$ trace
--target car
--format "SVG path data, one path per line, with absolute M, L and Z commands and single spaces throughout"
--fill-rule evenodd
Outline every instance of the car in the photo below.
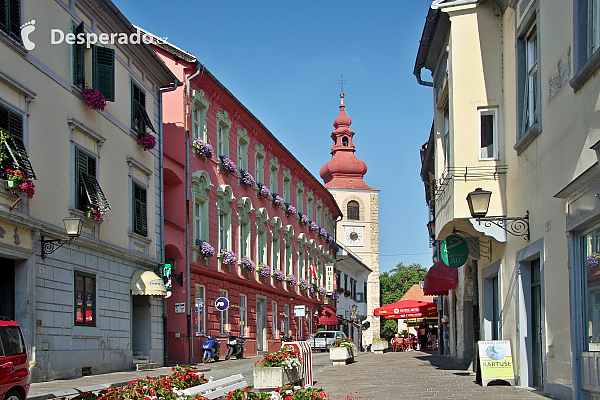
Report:
M 309 337 L 307 341 L 312 351 L 318 350 L 327 351 L 331 345 L 335 340 L 340 339 L 346 338 L 346 334 L 342 331 L 321 331 Z
M 22 400 L 26 398 L 29 390 L 29 378 L 28 357 L 26 348 L 21 329 L 18 323 L 6 317 L 0 317 L 0 400 Z

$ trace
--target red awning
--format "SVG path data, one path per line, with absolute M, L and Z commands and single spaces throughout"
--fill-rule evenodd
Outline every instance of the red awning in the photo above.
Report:
M 400 300 L 400 301 L 379 307 L 374 310 L 374 316 L 380 316 L 396 314 L 421 313 L 432 307 L 437 310 L 437 305 L 433 303 L 425 302 L 414 300 Z
M 327 306 L 324 306 L 321 311 L 318 317 L 317 325 L 338 325 L 339 323 L 338 319 L 333 309 Z
M 439 261 L 431 267 L 425 276 L 423 289 L 424 295 L 447 295 L 449 290 L 455 289 L 458 281 L 458 269 L 447 266 L 443 261 Z

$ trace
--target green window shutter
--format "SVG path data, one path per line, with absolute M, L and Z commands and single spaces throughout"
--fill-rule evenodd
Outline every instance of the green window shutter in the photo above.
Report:
M 74 65 L 74 79 L 75 85 L 84 90 L 85 84 L 85 44 L 77 44 L 77 41 L 74 45 L 74 55 L 73 59 Z M 73 30 L 76 36 L 81 33 L 84 33 L 84 22 L 82 22 Z
M 146 97 L 144 91 L 141 89 L 132 81 L 132 127 L 135 127 L 134 119 L 137 117 L 139 121 L 139 126 L 140 128 L 138 132 L 141 135 L 145 135 L 146 131 L 146 127 L 150 129 L 156 133 L 151 120 L 146 110 Z
M 18 170 L 24 174 L 31 179 L 36 179 L 35 174 L 28 157 L 23 141 L 18 137 L 10 135 L 10 136 L 4 138 L 4 144 L 6 148 Z
M 80 178 L 84 188 L 86 195 L 88 201 L 90 205 L 97 206 L 103 206 L 106 208 L 111 208 L 102 190 L 94 176 L 86 174 L 87 173 L 80 172 Z
M 96 175 L 96 161 L 95 157 L 89 154 L 76 146 L 76 168 L 77 204 L 77 208 L 87 212 L 87 205 L 103 206 L 110 209 L 110 206 L 102 190 L 95 177 Z
M 9 22 L 8 27 L 9 32 L 12 37 L 21 43 L 20 29 L 21 23 L 21 17 L 20 19 L 21 11 L 21 5 L 20 0 L 9 0 L 8 21 Z
M 23 116 L 9 108 L 1 104 L 0 105 L 0 128 L 14 136 L 22 140 L 23 138 Z
M 147 192 L 145 188 L 138 184 L 134 182 L 133 185 L 133 201 L 134 209 L 133 222 L 134 232 L 142 236 L 147 236 Z
M 8 13 L 9 13 L 8 9 L 9 1 L 7 0 L 0 0 L 0 29 L 3 31 L 8 33 Z
M 101 92 L 105 97 L 107 101 L 114 101 L 115 97 L 115 59 L 114 50 L 110 48 L 97 46 L 93 46 L 92 56 L 93 58 L 93 86 Z

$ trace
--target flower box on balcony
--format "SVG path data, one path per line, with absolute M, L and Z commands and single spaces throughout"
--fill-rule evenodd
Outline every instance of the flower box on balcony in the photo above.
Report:
M 301 376 L 299 368 L 285 369 L 282 367 L 253 367 L 254 388 L 259 389 L 272 389 L 287 385 L 299 383 L 301 379 Z

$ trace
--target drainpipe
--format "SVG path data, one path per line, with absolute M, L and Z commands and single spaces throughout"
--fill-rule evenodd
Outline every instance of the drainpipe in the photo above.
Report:
M 204 65 L 201 70 L 199 67 L 201 64 L 197 62 L 197 71 L 186 79 L 185 117 L 184 122 L 186 137 L 185 151 L 186 155 L 186 168 L 185 172 L 186 192 L 186 226 L 185 230 L 186 238 L 186 251 L 187 301 L 187 326 L 189 342 L 189 365 L 193 364 L 194 351 L 192 318 L 191 313 L 192 308 L 191 303 L 191 267 L 190 256 L 191 252 L 190 235 L 190 218 L 189 218 L 191 191 L 190 178 L 191 180 L 190 168 L 190 143 L 189 118 L 191 101 L 190 94 L 190 84 L 191 80 L 198 76 L 204 70 Z
M 163 160 L 164 152 L 163 144 L 164 138 L 163 134 L 162 101 L 162 94 L 168 92 L 176 90 L 180 82 L 176 79 L 172 87 L 163 88 L 159 89 L 160 96 L 158 104 L 159 106 L 159 123 L 158 127 L 159 131 L 159 171 L 161 171 L 160 188 L 159 192 L 160 196 L 160 205 L 161 215 L 159 220 L 160 230 L 160 240 L 159 247 L 161 251 L 160 263 L 165 263 L 164 245 L 165 247 L 164 230 L 164 209 L 164 191 Z M 163 300 L 163 313 L 162 317 L 163 321 L 163 365 L 167 365 L 168 356 L 167 319 L 167 301 L 165 297 Z

